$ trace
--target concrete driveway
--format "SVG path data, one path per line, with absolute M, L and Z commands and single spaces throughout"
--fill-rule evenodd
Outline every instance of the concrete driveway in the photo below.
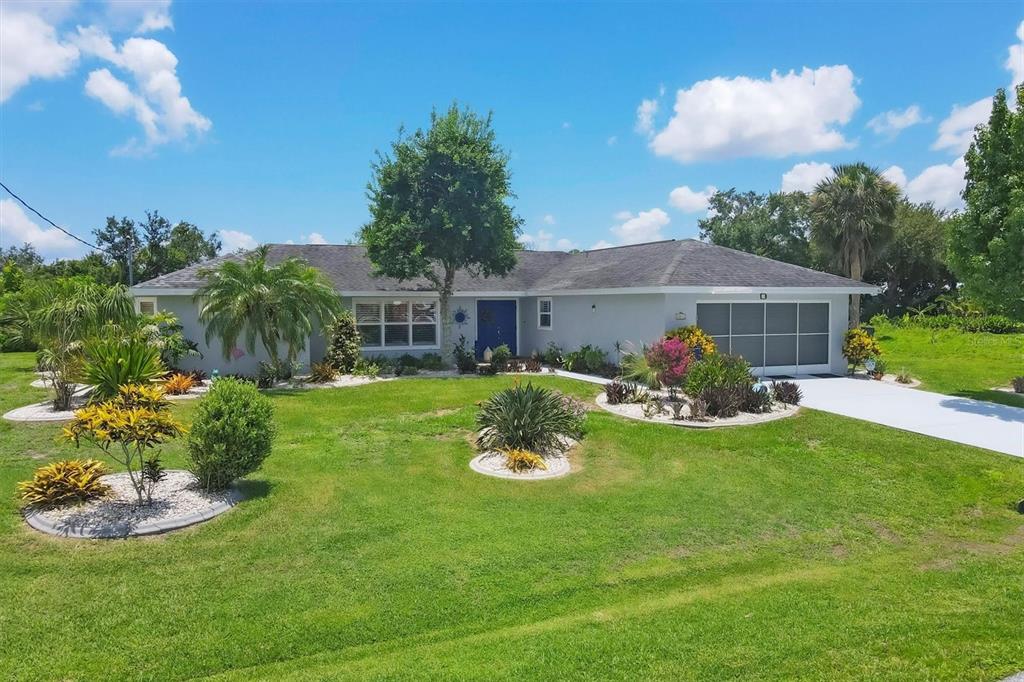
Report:
M 846 377 L 822 378 L 797 378 L 804 397 L 802 404 L 812 408 L 1024 458 L 1024 409 L 908 388 L 880 382 Z

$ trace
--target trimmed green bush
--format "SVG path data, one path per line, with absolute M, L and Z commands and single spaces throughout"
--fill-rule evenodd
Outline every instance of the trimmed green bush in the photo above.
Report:
M 325 355 L 325 360 L 331 364 L 339 373 L 351 374 L 360 356 L 361 340 L 353 314 L 345 309 L 336 318 L 330 329 L 329 345 Z
M 272 403 L 252 385 L 229 378 L 222 378 L 214 381 L 210 391 L 199 402 L 188 439 L 187 457 L 190 469 L 206 490 L 219 490 L 227 488 L 233 481 L 257 470 L 270 452 L 276 429 L 273 420 Z

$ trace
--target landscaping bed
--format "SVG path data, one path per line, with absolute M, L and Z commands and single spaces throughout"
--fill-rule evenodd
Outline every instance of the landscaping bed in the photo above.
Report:
M 235 487 L 225 491 L 207 492 L 200 488 L 194 475 L 186 471 L 170 470 L 163 479 L 154 485 L 151 504 L 138 505 L 135 491 L 126 473 L 104 475 L 100 479 L 111 491 L 108 496 L 76 504 L 51 507 L 28 507 L 24 512 L 25 521 L 32 527 L 42 532 L 63 537 L 93 539 L 130 537 L 161 533 L 193 525 L 213 518 L 227 511 L 241 499 L 241 494 Z
M 691 428 L 714 428 L 760 424 L 796 415 L 799 408 L 781 403 L 774 403 L 767 412 L 757 413 L 740 412 L 730 417 L 706 417 L 700 420 L 693 419 L 688 406 L 682 408 L 681 418 L 677 419 L 669 407 L 663 407 L 658 412 L 653 412 L 640 403 L 609 404 L 606 394 L 602 393 L 596 397 L 596 404 L 612 414 L 641 421 Z

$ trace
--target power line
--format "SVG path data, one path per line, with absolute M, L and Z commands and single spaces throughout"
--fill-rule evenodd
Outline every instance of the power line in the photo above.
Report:
M 66 235 L 87 246 L 95 250 L 107 252 L 106 250 L 86 241 L 60 226 L 55 223 L 28 204 L 4 184 L 0 180 L 0 186 L 10 195 L 33 213 L 46 222 Z

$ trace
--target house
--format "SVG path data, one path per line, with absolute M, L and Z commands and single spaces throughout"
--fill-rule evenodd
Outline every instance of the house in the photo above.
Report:
M 502 278 L 484 278 L 458 273 L 451 305 L 453 339 L 462 337 L 478 352 L 506 343 L 516 355 L 528 355 L 553 343 L 569 351 L 585 344 L 597 345 L 614 357 L 617 342 L 639 348 L 678 326 L 696 324 L 712 335 L 720 349 L 743 355 L 759 374 L 846 373 L 846 363 L 841 354 L 842 336 L 847 327 L 849 295 L 878 293 L 876 286 L 694 240 L 669 240 L 579 252 L 521 251 L 514 271 Z M 374 277 L 364 247 L 355 245 L 275 245 L 270 248 L 270 262 L 297 255 L 323 271 L 355 314 L 366 354 L 402 355 L 438 351 L 441 332 L 437 294 L 424 279 L 404 282 Z M 133 286 L 132 294 L 140 311 L 166 310 L 178 316 L 188 337 L 199 342 L 205 357 L 185 359 L 185 368 L 226 373 L 254 373 L 265 356 L 260 348 L 255 356 L 235 348 L 226 362 L 216 338 L 207 346 L 193 295 L 202 282 L 199 270 L 245 254 L 231 254 Z M 299 362 L 305 364 L 323 359 L 326 343 L 323 333 L 313 333 Z

